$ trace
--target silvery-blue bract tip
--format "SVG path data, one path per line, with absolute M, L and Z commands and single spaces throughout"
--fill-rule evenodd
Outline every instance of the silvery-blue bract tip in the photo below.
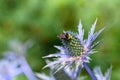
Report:
M 105 73 L 106 74 L 103 74 L 100 67 L 95 67 L 94 69 L 94 73 L 97 79 L 98 80 L 110 80 L 111 76 L 112 68 L 112 66 L 108 69 L 107 70 Z

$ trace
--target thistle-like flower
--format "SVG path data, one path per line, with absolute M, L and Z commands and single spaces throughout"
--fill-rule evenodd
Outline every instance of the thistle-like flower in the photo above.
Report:
M 13 80 L 14 77 L 20 74 L 25 74 L 25 75 L 28 79 L 29 80 L 37 80 L 37 79 L 28 63 L 25 57 L 26 52 L 27 54 L 27 49 L 32 45 L 30 44 L 31 42 L 24 43 L 24 44 L 18 41 L 14 40 L 15 41 L 10 42 L 10 48 L 12 49 L 3 53 L 5 56 L 5 58 L 4 59 L 0 61 L 0 80 Z
M 54 69 L 56 69 L 56 72 L 59 71 L 59 70 L 64 68 L 64 69 L 68 68 L 71 69 L 71 74 L 69 74 L 73 76 L 73 79 L 71 80 L 76 80 L 77 77 L 83 67 L 87 68 L 86 69 L 89 73 L 93 79 L 93 80 L 97 80 L 96 79 L 92 72 L 89 68 L 87 64 L 85 63 L 89 63 L 91 59 L 89 56 L 95 52 L 94 49 L 100 42 L 101 41 L 96 42 L 96 43 L 94 42 L 98 36 L 104 29 L 102 29 L 95 33 L 94 32 L 97 20 L 96 20 L 94 24 L 93 24 L 91 29 L 88 35 L 88 38 L 87 39 L 83 39 L 84 37 L 84 30 L 82 28 L 81 20 L 78 26 L 78 33 L 76 33 L 69 31 L 65 31 L 61 34 L 58 36 L 61 40 L 63 44 L 62 46 L 56 46 L 54 47 L 58 49 L 59 51 L 60 49 L 60 52 L 46 56 L 43 58 L 56 57 L 55 60 L 47 64 L 44 68 L 52 66 L 54 66 Z

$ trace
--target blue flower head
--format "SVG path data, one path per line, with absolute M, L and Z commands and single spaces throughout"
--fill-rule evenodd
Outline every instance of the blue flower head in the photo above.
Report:
M 29 80 L 37 80 L 37 79 L 34 74 L 25 57 L 26 52 L 27 54 L 27 49 L 31 46 L 31 42 L 24 43 L 24 44 L 18 41 L 14 40 L 13 39 L 11 43 L 10 41 L 10 48 L 12 49 L 3 53 L 5 57 L 3 58 L 5 59 L 0 60 L 0 80 L 13 80 L 14 77 L 20 74 L 25 74 L 25 75 L 28 79 Z
M 64 31 L 61 35 L 60 33 L 59 37 L 61 40 L 63 44 L 62 46 L 55 46 L 55 49 L 56 47 L 59 51 L 60 49 L 60 52 L 54 54 L 50 54 L 50 55 L 43 57 L 46 58 L 51 57 L 55 57 L 57 58 L 53 61 L 47 64 L 44 68 L 52 66 L 54 66 L 54 69 L 56 69 L 56 72 L 63 68 L 69 68 L 73 71 L 71 71 L 74 75 L 75 76 L 76 76 L 80 68 L 81 69 L 83 66 L 84 68 L 84 63 L 89 63 L 91 59 L 89 56 L 94 53 L 94 49 L 100 42 L 101 41 L 95 42 L 95 41 L 98 36 L 104 29 L 102 29 L 95 33 L 94 32 L 97 20 L 96 20 L 94 24 L 92 26 L 89 32 L 88 37 L 87 39 L 84 39 L 84 29 L 83 31 L 81 21 L 79 22 L 78 29 L 78 33 L 76 33 L 69 31 Z M 73 68 L 74 70 L 71 69 Z

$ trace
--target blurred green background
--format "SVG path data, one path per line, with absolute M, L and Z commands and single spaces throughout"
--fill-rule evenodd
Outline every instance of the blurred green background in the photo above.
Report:
M 1 57 L 2 59 L 2 54 L 3 52 L 8 50 L 8 42 L 12 39 L 17 39 L 23 42 L 24 42 L 30 39 L 34 41 L 34 43 L 33 47 L 29 49 L 27 54 L 26 57 L 34 72 L 43 72 L 42 67 L 45 66 L 45 61 L 42 57 L 48 54 L 55 53 L 57 50 L 52 46 L 55 45 L 61 45 L 61 43 L 57 36 L 59 34 L 64 30 L 68 30 L 77 31 L 77 26 L 80 20 L 82 21 L 83 27 L 85 30 L 85 36 L 87 36 L 87 33 L 91 26 L 94 22 L 97 17 L 98 20 L 96 30 L 96 31 L 100 29 L 101 28 L 105 27 L 105 28 L 104 32 L 100 35 L 98 39 L 103 39 L 102 43 L 97 47 L 96 46 L 97 54 L 92 55 L 92 60 L 90 64 L 91 68 L 94 68 L 95 66 L 99 66 L 102 68 L 103 72 L 112 65 L 113 67 L 112 73 L 111 80 L 120 80 L 120 28 L 120 0 L 0 0 L 0 49 Z M 82 75 L 88 75 L 88 74 L 84 69 Z

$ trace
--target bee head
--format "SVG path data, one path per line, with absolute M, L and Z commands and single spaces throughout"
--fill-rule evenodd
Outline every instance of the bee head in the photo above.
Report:
M 60 39 L 66 40 L 70 40 L 72 37 L 72 35 L 68 33 L 63 33 L 58 36 Z

